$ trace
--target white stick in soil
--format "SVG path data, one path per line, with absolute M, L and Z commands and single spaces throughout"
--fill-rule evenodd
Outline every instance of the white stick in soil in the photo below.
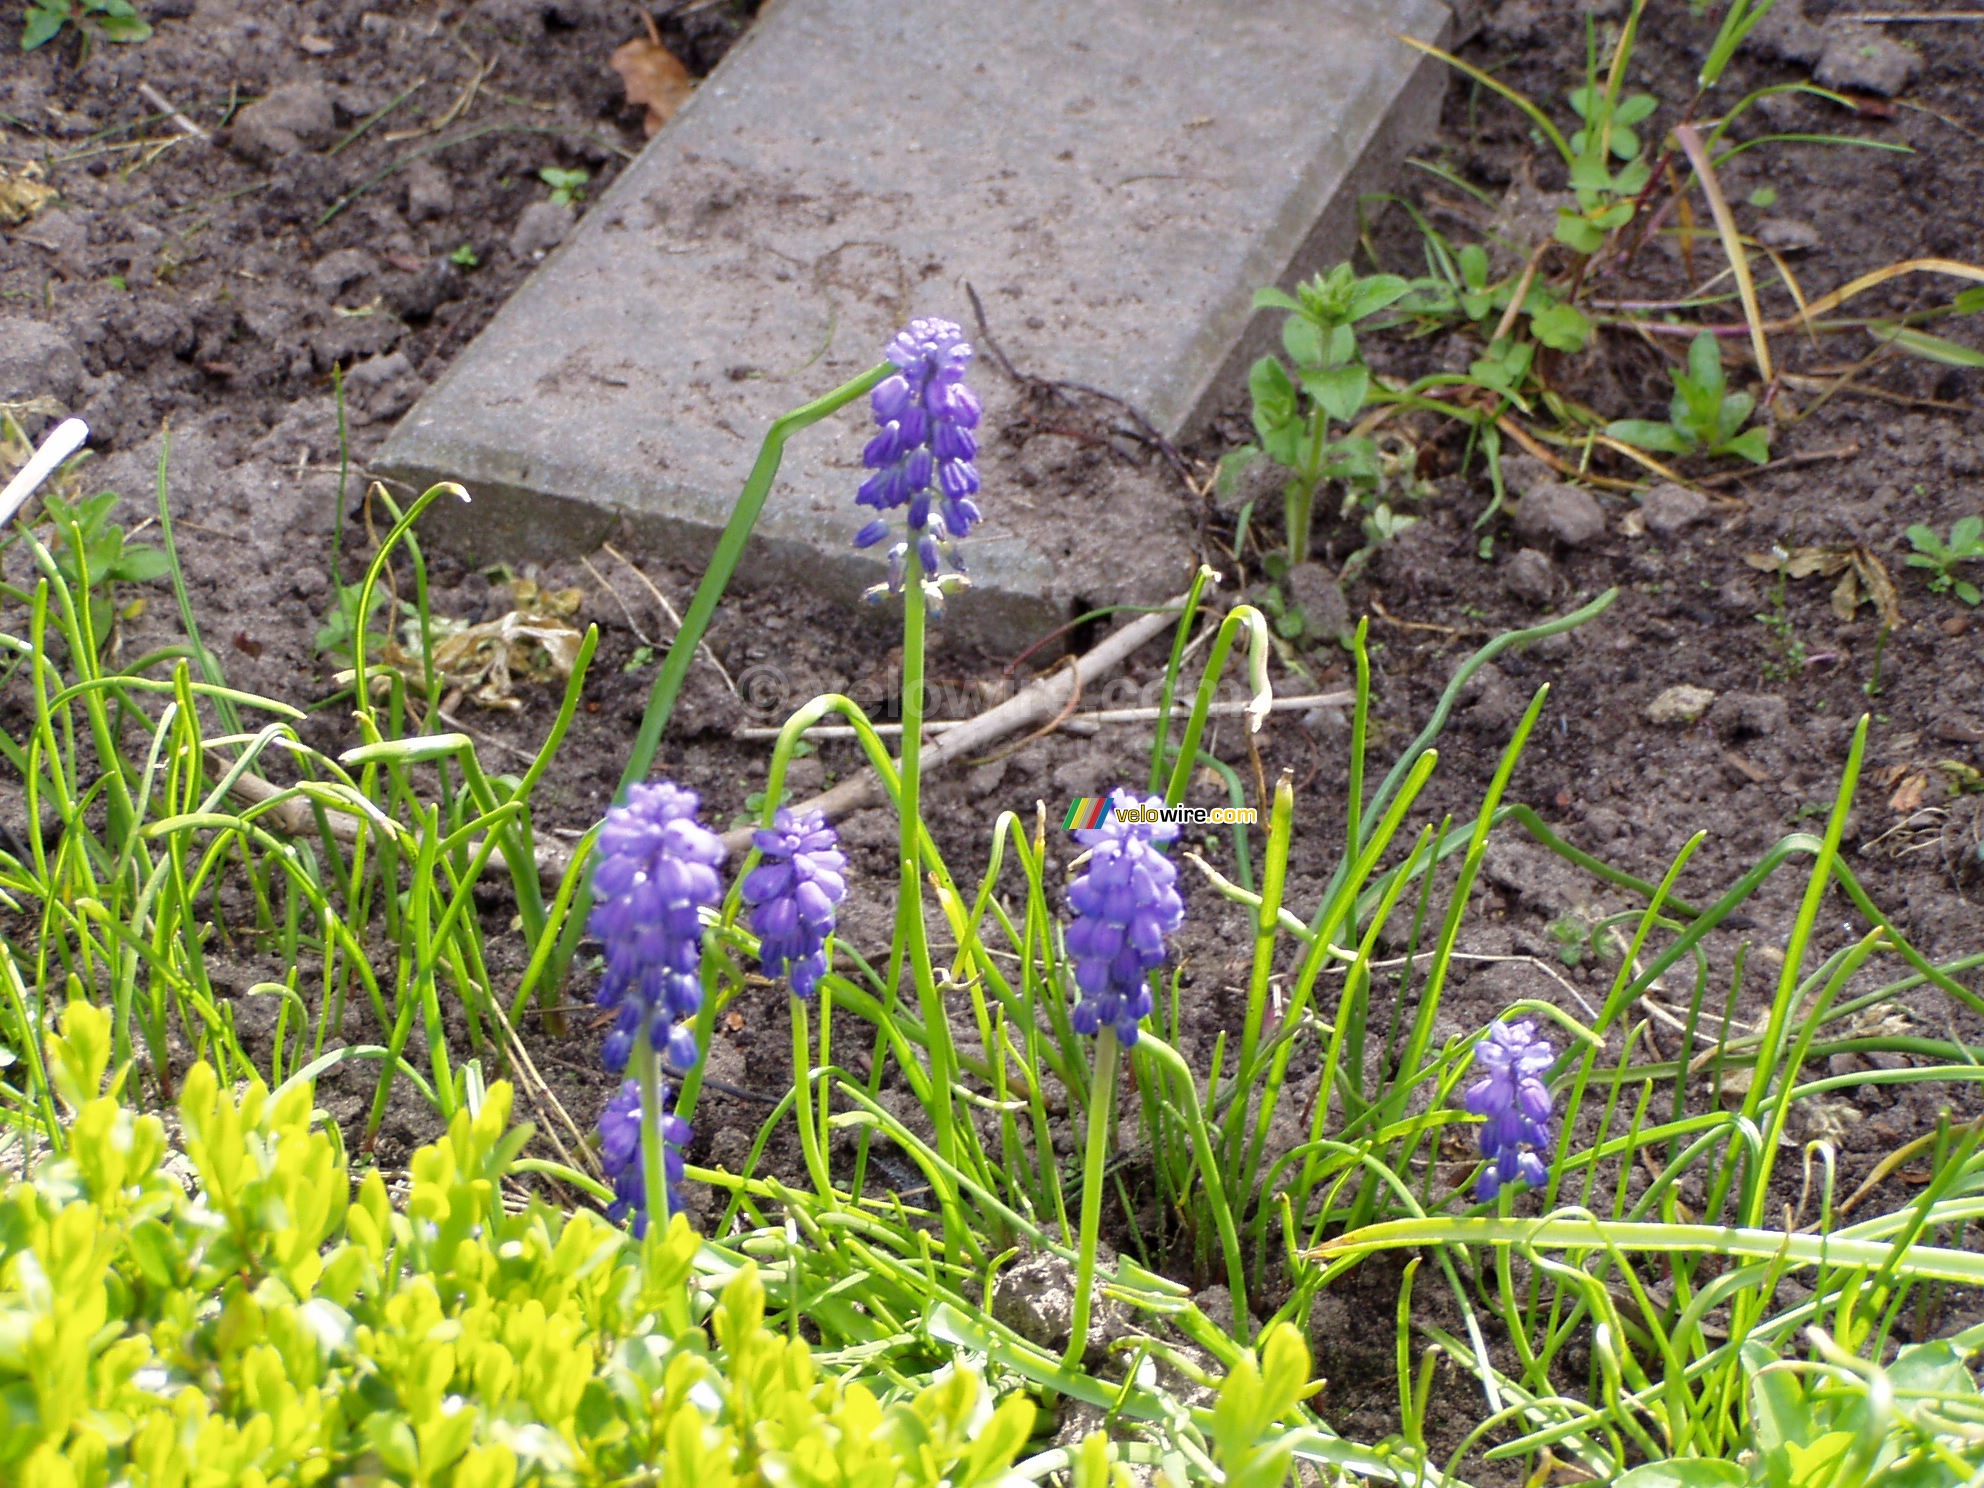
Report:
M 977 717 L 939 735 L 921 752 L 920 769 L 926 775 L 958 758 L 968 756 L 1022 728 L 1043 723 L 1055 717 L 1077 684 L 1085 689 L 1124 662 L 1136 650 L 1175 625 L 1186 598 L 1180 595 L 1158 611 L 1138 617 L 1078 659 L 1074 666 L 1050 672 L 1019 693 Z M 835 820 L 882 798 L 880 778 L 871 768 L 792 808 L 797 813 L 818 810 Z M 749 846 L 756 826 L 725 834 L 723 840 L 733 853 Z
M 45 440 L 28 462 L 0 493 L 0 528 L 4 528 L 28 499 L 59 467 L 85 443 L 89 434 L 88 426 L 80 419 L 70 418 L 63 421 Z

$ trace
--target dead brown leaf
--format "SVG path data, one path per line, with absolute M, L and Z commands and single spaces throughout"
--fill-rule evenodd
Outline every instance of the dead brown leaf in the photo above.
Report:
M 1929 785 L 1929 775 L 1925 772 L 1917 772 L 1906 775 L 1889 799 L 1889 810 L 1904 815 L 1911 814 L 1921 806 Z
M 29 163 L 14 173 L 0 165 L 0 225 L 15 226 L 28 221 L 59 195 L 55 189 L 43 184 L 40 163 Z
M 1862 602 L 1873 606 L 1884 629 L 1900 629 L 1903 622 L 1894 585 L 1879 557 L 1862 546 L 1826 545 L 1773 550 L 1768 553 L 1748 553 L 1743 556 L 1748 565 L 1765 572 L 1782 572 L 1787 578 L 1800 579 L 1817 575 L 1837 578 L 1831 597 L 1831 608 L 1839 618 L 1850 622 Z
M 684 65 L 664 46 L 651 17 L 642 12 L 650 34 L 619 46 L 610 57 L 611 68 L 621 76 L 626 102 L 646 107 L 645 134 L 652 138 L 687 100 L 694 89 Z

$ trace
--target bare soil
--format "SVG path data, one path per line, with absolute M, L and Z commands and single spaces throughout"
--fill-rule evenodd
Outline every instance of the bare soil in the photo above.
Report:
M 14 14 L 0 21 L 0 166 L 60 194 L 0 240 L 0 391 L 33 430 L 63 411 L 89 419 L 105 483 L 140 524 L 168 432 L 173 506 L 200 622 L 236 686 L 306 703 L 336 692 L 314 643 L 336 572 L 370 549 L 364 462 L 393 421 L 483 324 L 547 246 L 543 167 L 587 170 L 593 196 L 643 141 L 606 58 L 639 31 L 635 8 L 612 0 L 150 1 L 151 41 L 82 51 L 71 36 L 22 58 Z M 1349 614 L 1371 617 L 1375 775 L 1417 731 L 1459 663 L 1489 638 L 1617 589 L 1611 609 L 1581 630 L 1504 656 L 1474 681 L 1441 742 L 1442 764 L 1414 819 L 1470 818 L 1534 689 L 1551 693 L 1509 791 L 1581 848 L 1652 880 L 1701 832 L 1676 893 L 1710 903 L 1786 834 L 1822 828 L 1859 715 L 1872 713 L 1867 760 L 1845 847 L 1851 869 L 1919 950 L 1944 961 L 1984 942 L 1984 795 L 1958 789 L 1984 766 L 1984 626 L 1905 564 L 1905 528 L 1984 510 L 1984 419 L 1976 372 L 1878 351 L 1863 331 L 1811 339 L 1780 336 L 1774 469 L 1682 463 L 1713 499 L 1700 521 L 1663 535 L 1630 496 L 1601 490 L 1604 532 L 1574 545 L 1516 534 L 1505 512 L 1479 525 L 1493 489 L 1451 422 L 1401 419 L 1429 488 L 1409 529 L 1347 591 Z M 1727 161 L 1721 178 L 1746 231 L 1770 217 L 1805 227 L 1785 258 L 1808 297 L 1909 258 L 1984 259 L 1984 42 L 1974 26 L 1882 27 L 1919 48 L 1919 68 L 1899 99 L 1785 96 L 1747 115 L 1733 135 L 1824 134 L 1909 145 L 1910 154 L 1797 142 L 1764 143 Z M 1634 903 L 1515 835 L 1490 853 L 1439 1016 L 1441 1036 L 1474 1031 L 1519 996 L 1600 1002 L 1617 972 L 1617 949 L 1566 965 L 1564 925 L 1589 925 Z M 580 717 L 539 798 L 540 831 L 582 831 L 611 799 L 669 623 L 647 581 L 680 606 L 696 580 L 661 554 L 627 551 L 533 576 L 585 592 L 579 618 L 603 629 Z M 931 822 L 957 873 L 976 877 L 994 816 L 1143 779 L 1149 733 L 1127 726 L 1051 737 L 926 787 Z M 786 703 L 832 688 L 888 713 L 898 660 L 825 604 L 761 590 L 725 602 L 709 640 L 732 677 L 768 665 L 787 678 Z M 735 1168 L 790 1071 L 782 989 L 748 988 L 721 1020 L 691 1161 Z M 1312 905 L 1341 851 L 1349 733 L 1341 713 L 1277 714 L 1255 740 L 1265 780 L 1293 771 L 1299 825 L 1288 900 Z M 657 763 L 729 826 L 761 780 L 768 747 L 731 731 L 777 720 L 700 667 Z M 1583 77 L 1587 10 L 1605 47 L 1623 7 L 1511 0 L 1488 8 L 1468 59 L 1553 106 Z M 1390 1307 L 1396 1273 L 1376 1267 L 1317 1313 L 1325 1415 L 1366 1440 L 1395 1428 L 1390 1330 L 1357 1327 L 1355 1314 Z M 1518 210 L 1565 184 L 1515 111 L 1459 78 L 1427 158 Z M 1188 873 L 1185 1049 L 1202 1062 L 1242 1009 L 1252 942 L 1243 917 Z M 1684 340 L 1606 329 L 1584 355 L 1545 360 L 1552 387 L 1608 417 L 1661 417 Z M 1071 496 L 1114 466 L 1164 467 L 1107 406 L 1035 406 L 1009 430 L 1040 480 Z M 1957 1088 L 1860 1086 L 1831 1108 L 1845 1185 L 1973 1097 Z M 1743 941 L 1758 947 L 1737 1014 L 1760 1006 L 1804 885 L 1794 861 L 1710 940 L 1712 1007 Z M 1836 613 L 1829 578 L 1774 580 L 1751 557 L 1823 544 L 1860 550 L 1894 577 L 1904 624 L 1885 639 L 1870 607 Z M 886 947 L 892 915 L 894 822 L 869 810 L 841 823 L 855 879 L 842 937 L 872 957 Z M 1661 97 L 1655 136 L 1689 96 L 1709 25 L 1661 2 L 1640 38 L 1627 83 Z M 1215 566 L 1258 583 L 1259 553 L 1232 553 L 1232 520 L 1200 493 L 1213 460 L 1247 435 L 1238 407 L 1183 453 L 1198 485 L 1172 484 Z M 608 1097 L 583 1009 L 561 1037 L 526 1027 L 536 1064 L 581 1127 Z M 1668 233 L 1593 292 L 1603 301 L 1679 299 L 1721 259 L 1706 232 L 1687 258 Z M 656 11 L 663 36 L 700 76 L 748 22 L 751 4 L 688 4 Z M 508 581 L 429 553 L 435 612 L 479 621 L 510 609 Z M 538 686 L 519 710 L 466 716 L 505 770 L 543 738 L 557 699 Z M 1400 331 L 1365 339 L 1377 367 L 1402 377 L 1467 363 L 1467 341 Z M 1406 170 L 1394 188 L 1462 240 L 1496 219 L 1432 174 Z M 1811 76 L 1795 42 L 1746 50 L 1715 100 Z M 1879 317 L 1948 303 L 1960 282 L 1914 273 L 1858 297 L 1847 313 Z M 958 651 L 940 633 L 931 667 L 956 713 L 1012 660 Z M 1369 244 L 1378 267 L 1423 272 L 1420 239 L 1397 211 L 1375 216 Z M 433 1131 L 422 1106 L 396 1096 L 376 1156 L 394 1166 Z M 1984 1035 L 1940 995 L 1911 994 L 1897 1011 L 1927 1037 Z M 1676 683 L 1718 694 L 1700 723 L 1659 726 L 1647 705 Z M 800 796 L 859 767 L 852 745 L 827 744 L 797 768 Z M 119 640 L 132 657 L 173 634 L 162 592 Z M 331 1076 L 325 1102 L 356 1132 L 370 1078 Z M 1829 953 L 1866 928 L 1837 894 L 1827 901 L 1818 947 Z M 1326 645 L 1299 656 L 1319 691 L 1348 680 L 1344 652 Z M 353 743 L 343 703 L 314 715 L 305 733 L 331 751 Z M 1362 544 L 1353 523 L 1321 523 L 1316 558 L 1336 565 Z M 1253 781 L 1246 737 L 1229 720 L 1211 747 Z M 260 998 L 235 1006 L 252 1053 L 271 1031 Z M 1744 338 L 1726 337 L 1732 381 L 1755 385 Z M 1905 1166 L 1867 1204 L 1893 1206 L 1915 1193 Z M 1163 663 L 1154 647 L 1120 685 L 1142 687 Z M 1771 314 L 1796 309 L 1780 282 L 1764 281 Z M 186 137 L 140 83 L 204 132 Z M 1230 871 L 1230 839 L 1193 844 Z M 1021 681 L 1053 662 L 1051 647 L 1017 665 Z M 1457 1424 L 1473 1409 L 1463 1379 L 1450 1402 Z M 341 431 L 332 368 L 342 368 L 347 414 Z M 1637 473 L 1601 452 L 1594 474 Z M 1979 345 L 1971 322 L 1936 329 Z M 0 704 L 18 732 L 25 698 Z

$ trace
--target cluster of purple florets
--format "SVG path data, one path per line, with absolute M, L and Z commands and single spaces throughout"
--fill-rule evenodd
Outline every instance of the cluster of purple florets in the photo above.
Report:
M 1085 870 L 1071 885 L 1068 899 L 1077 916 L 1066 935 L 1079 997 L 1070 1017 L 1077 1032 L 1093 1035 L 1108 1024 L 1126 1047 L 1137 1042 L 1139 1021 L 1153 1009 L 1148 973 L 1165 961 L 1165 937 L 1180 928 L 1184 907 L 1176 885 L 1177 869 L 1157 845 L 1175 840 L 1179 827 L 1167 822 L 1123 820 L 1123 811 L 1164 805 L 1159 797 L 1143 801 L 1120 789 L 1110 797 L 1110 811 L 1100 826 L 1074 831 L 1075 839 L 1090 850 Z
M 981 415 L 980 403 L 963 380 L 973 352 L 959 325 L 929 317 L 913 321 L 891 341 L 884 356 L 898 370 L 872 390 L 871 406 L 878 429 L 863 451 L 863 465 L 872 473 L 860 487 L 856 500 L 879 513 L 855 537 L 857 547 L 874 547 L 894 531 L 889 515 L 906 507 L 907 539 L 889 549 L 889 584 L 868 591 L 874 597 L 903 589 L 910 543 L 914 543 L 924 578 L 934 581 L 941 561 L 962 575 L 957 545 L 982 518 L 974 498 L 980 489 L 975 430 Z
M 596 999 L 601 1007 L 620 1009 L 601 1056 L 605 1066 L 615 1072 L 622 1071 L 644 1025 L 654 1046 L 679 1072 L 693 1067 L 700 1058 L 684 1021 L 701 1008 L 702 912 L 714 908 L 723 892 L 716 870 L 727 854 L 721 840 L 697 820 L 697 794 L 665 782 L 635 783 L 624 803 L 609 809 L 600 832 L 589 929 L 605 944 L 605 973 Z
M 1487 1118 L 1479 1130 L 1480 1151 L 1487 1162 L 1477 1183 L 1476 1197 L 1484 1202 L 1494 1199 L 1505 1185 L 1520 1179 L 1534 1189 L 1546 1185 L 1549 1169 L 1537 1151 L 1550 1143 L 1551 1096 L 1540 1078 L 1555 1060 L 1555 1051 L 1528 1020 L 1495 1023 L 1475 1047 L 1474 1059 L 1485 1073 L 1465 1091 L 1462 1103 L 1469 1112 Z
M 602 1063 L 615 1074 L 623 1071 L 642 1036 L 676 1075 L 694 1068 L 701 1058 L 690 1024 L 702 1001 L 703 913 L 715 908 L 723 889 L 716 870 L 727 854 L 721 840 L 697 819 L 698 796 L 663 781 L 632 785 L 625 802 L 608 810 L 600 832 L 589 929 L 605 943 L 605 972 L 596 998 L 600 1006 L 619 1010 L 602 1050 Z M 639 1081 L 628 1080 L 601 1118 L 604 1164 L 619 1196 L 609 1215 L 617 1220 L 633 1209 L 637 1234 L 645 1230 L 646 1211 L 640 1147 L 642 1130 Z M 681 1147 L 690 1139 L 690 1128 L 678 1118 L 659 1114 L 671 1207 L 680 1207 Z M 666 1111 L 666 1084 L 658 1085 Z
M 782 807 L 775 814 L 773 828 L 758 830 L 753 840 L 763 862 L 745 878 L 741 895 L 752 906 L 751 927 L 760 940 L 761 967 L 767 977 L 788 976 L 793 993 L 811 999 L 826 968 L 825 942 L 834 929 L 837 907 L 846 894 L 844 854 L 838 849 L 836 833 L 821 812 L 797 813 Z
M 646 1233 L 649 1209 L 646 1198 L 642 1146 L 640 1083 L 629 1078 L 608 1104 L 599 1121 L 602 1143 L 602 1167 L 613 1183 L 615 1199 L 605 1212 L 609 1220 L 617 1224 L 632 1214 L 634 1234 L 638 1237 Z M 684 1150 L 694 1134 L 688 1124 L 673 1114 L 666 1114 L 666 1102 L 659 1126 L 664 1144 L 663 1167 L 667 1187 L 666 1212 L 680 1212 L 684 1206 L 680 1185 L 685 1171 Z

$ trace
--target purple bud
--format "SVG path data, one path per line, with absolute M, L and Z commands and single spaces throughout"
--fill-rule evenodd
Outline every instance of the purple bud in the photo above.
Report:
M 878 431 L 863 448 L 863 465 L 873 472 L 860 486 L 856 501 L 886 514 L 908 503 L 907 526 L 912 536 L 922 536 L 932 525 L 932 500 L 943 501 L 942 529 L 927 532 L 934 542 L 918 545 L 924 573 L 933 575 L 944 560 L 960 573 L 964 570 L 951 540 L 966 536 L 982 516 L 969 499 L 981 489 L 974 463 L 979 447 L 974 432 L 982 416 L 981 404 L 962 380 L 974 352 L 959 326 L 945 320 L 916 319 L 892 339 L 884 355 L 899 370 L 875 386 L 869 398 Z M 889 530 L 883 520 L 862 527 L 855 546 L 868 549 L 881 543 Z M 891 561 L 887 589 L 899 593 L 906 576 L 902 567 Z M 944 591 L 934 585 L 926 589 L 933 613 L 941 614 Z
M 1100 827 L 1076 831 L 1077 841 L 1090 850 L 1085 872 L 1069 887 L 1069 902 L 1078 917 L 1067 933 L 1066 944 L 1080 998 L 1072 1014 L 1077 1031 L 1095 1032 L 1105 1023 L 1114 1027 L 1125 1046 L 1136 1042 L 1139 1022 L 1153 1007 L 1147 976 L 1165 960 L 1164 938 L 1182 924 L 1183 905 L 1176 888 L 1176 869 L 1156 845 L 1176 838 L 1176 824 L 1121 821 L 1118 808 L 1163 805 L 1158 797 L 1144 803 L 1123 790 L 1111 795 L 1111 812 Z
M 795 995 L 811 997 L 825 968 L 824 946 L 834 927 L 838 903 L 845 897 L 845 857 L 838 848 L 834 830 L 820 812 L 798 813 L 782 807 L 775 813 L 773 827 L 756 833 L 753 841 L 765 861 L 746 877 L 741 896 L 752 906 L 751 925 L 760 942 L 761 967 L 767 977 L 787 976 Z

